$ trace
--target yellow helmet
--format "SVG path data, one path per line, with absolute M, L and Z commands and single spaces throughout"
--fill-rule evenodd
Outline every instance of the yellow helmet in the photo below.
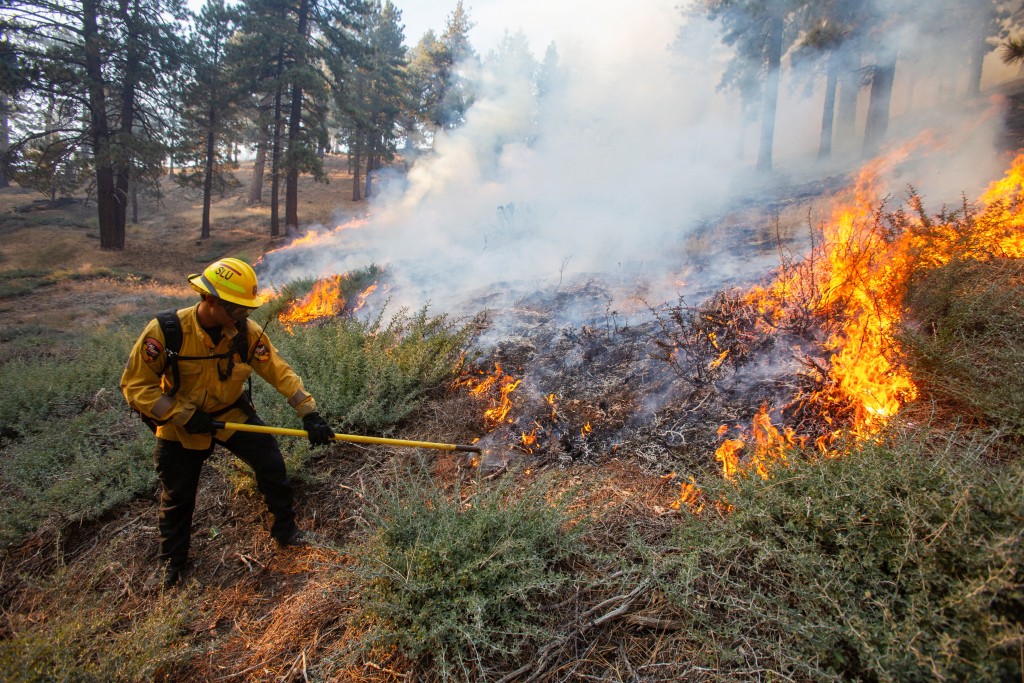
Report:
M 237 258 L 225 258 L 212 263 L 200 274 L 190 275 L 188 279 L 190 286 L 198 292 L 211 295 L 219 299 L 246 307 L 255 308 L 263 304 L 262 298 L 257 294 L 258 284 L 255 272 L 249 264 Z

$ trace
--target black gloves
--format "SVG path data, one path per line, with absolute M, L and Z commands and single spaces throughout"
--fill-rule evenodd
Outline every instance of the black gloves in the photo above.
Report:
M 200 410 L 196 410 L 183 427 L 188 434 L 212 433 L 218 430 L 213 424 L 213 419 L 211 415 Z
M 304 428 L 307 432 L 310 443 L 314 446 L 321 446 L 330 443 L 335 435 L 331 428 L 318 412 L 312 412 L 302 417 Z

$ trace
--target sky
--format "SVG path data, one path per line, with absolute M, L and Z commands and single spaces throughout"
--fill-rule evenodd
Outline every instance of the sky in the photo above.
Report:
M 646 21 L 651 17 L 660 17 L 663 24 L 673 24 L 678 11 L 679 0 L 632 0 L 628 2 L 596 2 L 585 0 L 464 0 L 464 8 L 475 25 L 470 32 L 470 40 L 479 54 L 485 55 L 497 45 L 506 31 L 513 33 L 520 31 L 526 36 L 533 51 L 541 55 L 552 40 L 560 45 L 615 34 L 617 28 Z M 407 46 L 414 46 L 428 29 L 442 34 L 449 17 L 456 7 L 457 0 L 395 0 L 395 5 L 401 10 Z

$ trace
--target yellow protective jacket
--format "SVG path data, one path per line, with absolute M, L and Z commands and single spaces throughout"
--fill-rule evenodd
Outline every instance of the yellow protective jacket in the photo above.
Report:
M 247 414 L 238 407 L 230 408 L 242 396 L 245 381 L 253 370 L 285 396 L 300 418 L 316 410 L 315 400 L 304 389 L 302 381 L 278 353 L 258 324 L 250 320 L 247 324 L 248 360 L 233 353 L 233 369 L 223 381 L 218 372 L 226 373 L 228 358 L 204 360 L 179 360 L 180 388 L 174 396 L 169 395 L 173 385 L 172 373 L 167 365 L 164 334 L 157 319 L 152 319 L 142 333 L 132 349 L 120 383 L 127 402 L 131 407 L 161 423 L 156 432 L 157 437 L 181 442 L 188 449 L 206 449 L 211 443 L 211 434 L 188 434 L 183 427 L 196 410 L 219 414 L 216 419 L 228 422 L 246 422 Z M 198 305 L 177 311 L 182 330 L 181 356 L 207 356 L 229 352 L 234 347 L 235 329 L 225 328 L 217 346 L 199 323 L 197 316 Z M 214 436 L 223 442 L 233 434 L 233 430 L 220 430 Z

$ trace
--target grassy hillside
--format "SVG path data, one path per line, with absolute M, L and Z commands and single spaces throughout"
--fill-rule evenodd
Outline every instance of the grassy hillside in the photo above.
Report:
M 314 452 L 301 440 L 283 440 L 298 499 L 299 523 L 319 538 L 310 548 L 278 550 L 269 538 L 263 505 L 245 468 L 218 451 L 205 471 L 193 528 L 193 568 L 184 587 L 167 593 L 143 588 L 155 564 L 157 507 L 150 434 L 125 406 L 116 384 L 129 347 L 151 311 L 194 300 L 182 278 L 219 255 L 257 255 L 273 243 L 262 234 L 265 212 L 242 205 L 242 191 L 222 199 L 212 240 L 193 240 L 195 200 L 171 192 L 133 234 L 123 255 L 98 252 L 87 212 L 64 208 L 7 223 L 0 259 L 0 306 L 10 322 L 0 334 L 0 607 L 0 667 L 8 681 L 253 681 L 872 680 L 1021 680 L 1024 616 L 1024 377 L 1020 336 L 1024 328 L 1024 268 L 1013 258 L 958 260 L 914 274 L 904 302 L 909 314 L 897 340 L 920 394 L 884 431 L 836 459 L 796 450 L 765 479 L 751 474 L 728 480 L 709 473 L 694 479 L 700 505 L 680 505 L 678 480 L 649 470 L 627 451 L 601 461 L 489 475 L 471 467 L 462 454 L 339 444 Z M 337 427 L 347 430 L 463 444 L 481 433 L 481 405 L 454 385 L 482 320 L 454 320 L 425 311 L 391 311 L 371 322 L 344 316 L 272 334 Z M 333 159 L 333 185 L 308 188 L 312 214 L 356 209 L 333 199 L 347 195 L 343 160 Z M 257 383 L 259 407 L 267 423 L 300 426 L 280 397 Z M 30 198 L 14 188 L 0 191 L 8 213 Z

